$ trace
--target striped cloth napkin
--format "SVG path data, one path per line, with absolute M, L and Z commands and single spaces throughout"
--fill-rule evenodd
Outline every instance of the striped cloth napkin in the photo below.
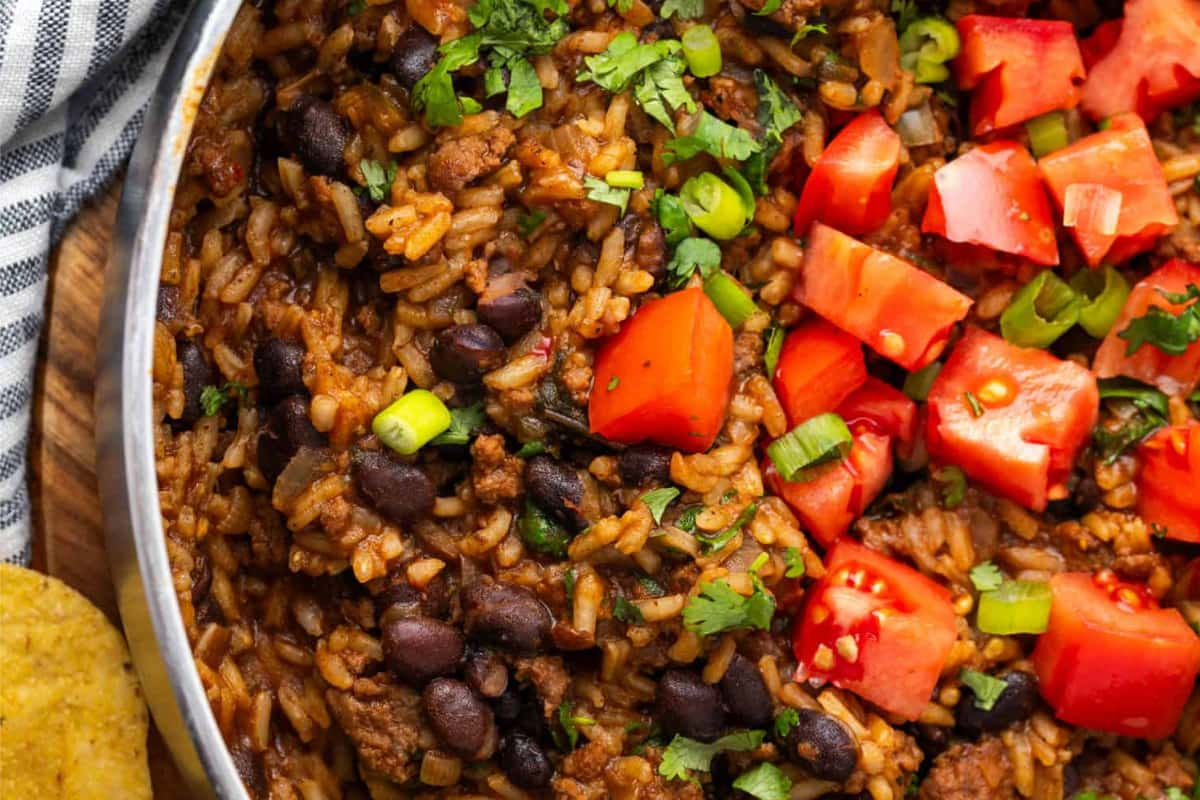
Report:
M 43 322 L 49 252 L 80 205 L 103 188 L 129 155 L 139 132 L 154 85 L 162 71 L 187 5 L 183 0 L 0 0 L 0 562 L 27 563 L 31 552 L 30 504 L 25 484 L 35 365 Z

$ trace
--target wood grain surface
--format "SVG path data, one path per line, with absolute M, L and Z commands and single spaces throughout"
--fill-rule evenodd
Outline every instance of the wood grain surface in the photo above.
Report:
M 81 211 L 51 258 L 46 328 L 39 353 L 33 414 L 30 487 L 35 523 L 34 566 L 62 579 L 88 597 L 115 622 L 119 620 L 105 552 L 95 468 L 93 396 L 95 376 L 95 350 L 109 239 L 120 190 L 116 185 L 95 202 Z M 147 746 L 156 800 L 188 800 L 188 794 L 153 724 Z

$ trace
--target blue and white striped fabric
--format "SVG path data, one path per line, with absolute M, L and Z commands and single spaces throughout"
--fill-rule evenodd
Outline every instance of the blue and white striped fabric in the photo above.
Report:
M 43 321 L 49 250 L 80 205 L 105 186 L 130 153 L 141 126 L 147 104 L 173 42 L 185 8 L 184 0 L 0 0 L 0 561 L 27 563 L 31 549 L 30 503 L 25 483 L 35 363 Z

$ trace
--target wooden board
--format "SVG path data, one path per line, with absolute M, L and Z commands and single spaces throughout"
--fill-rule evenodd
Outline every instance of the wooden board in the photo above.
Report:
M 119 620 L 105 552 L 95 468 L 95 443 L 93 409 L 96 341 L 109 238 L 116 211 L 119 187 L 114 186 L 101 198 L 81 211 L 51 259 L 46 328 L 39 353 L 34 399 L 30 486 L 35 525 L 34 566 L 62 579 L 88 597 L 114 621 Z M 189 796 L 156 729 L 152 725 L 148 746 L 155 797 L 159 800 L 187 800 Z

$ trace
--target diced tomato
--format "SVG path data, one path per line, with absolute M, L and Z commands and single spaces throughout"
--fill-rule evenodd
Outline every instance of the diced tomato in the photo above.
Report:
M 1082 184 L 1101 185 L 1120 193 L 1121 197 L 1116 233 L 1089 227 L 1071 227 L 1074 238 L 1089 264 L 1095 266 L 1104 261 L 1116 263 L 1151 248 L 1159 237 L 1179 221 L 1176 209 L 1144 123 L 1134 114 L 1122 114 L 1112 118 L 1109 128 L 1086 137 L 1039 160 L 1039 169 L 1059 208 L 1065 209 L 1070 186 Z
M 1068 22 L 976 15 L 967 15 L 956 23 L 962 43 L 954 68 L 959 88 L 973 91 L 970 110 L 970 124 L 974 134 L 978 135 L 1017 124 L 1054 110 L 1074 108 L 1080 100 L 1080 83 L 1086 75 L 1072 25 Z
M 1200 423 L 1193 422 L 1188 425 L 1172 427 L 1161 430 L 1140 446 L 1138 453 L 1139 464 L 1137 510 L 1145 521 L 1155 526 L 1165 536 L 1172 539 L 1200 543 L 1200 492 L 1195 491 L 1195 487 L 1200 486 Z
M 891 438 L 864 429 L 855 433 L 852 448 L 844 460 L 816 468 L 818 474 L 809 481 L 784 481 L 768 457 L 762 464 L 764 480 L 773 493 L 782 498 L 799 518 L 805 530 L 811 533 L 826 548 L 843 535 L 883 489 L 892 471 Z
M 1149 122 L 1167 109 L 1189 103 L 1200 95 L 1200 3 L 1194 0 L 1126 0 L 1124 21 L 1100 25 L 1087 46 L 1093 53 L 1105 51 L 1092 67 L 1083 87 L 1081 105 L 1084 111 L 1097 120 L 1125 112 L 1136 112 Z
M 1080 41 L 1079 46 L 1085 68 L 1090 72 L 1096 64 L 1108 55 L 1116 45 L 1121 35 L 1123 19 L 1112 19 L 1097 25 L 1090 36 Z
M 1094 576 L 1086 573 L 1060 573 L 1051 579 L 1053 601 L 1047 629 L 1039 639 L 1032 656 L 1041 692 L 1061 720 L 1088 728 L 1150 739 L 1164 738 L 1173 731 L 1200 669 L 1200 641 L 1175 609 L 1161 609 L 1145 587 L 1121 582 L 1108 570 Z
M 979 245 L 1024 257 L 1042 265 L 1056 265 L 1059 260 L 1052 210 L 1039 176 L 1036 163 L 1026 149 L 1015 142 L 997 141 L 974 148 L 936 171 L 922 225 L 922 231 L 936 233 L 952 241 Z
M 1122 375 L 1156 386 L 1169 395 L 1190 393 L 1200 382 L 1200 342 L 1194 343 L 1181 355 L 1173 356 L 1146 342 L 1131 355 L 1125 355 L 1129 342 L 1118 335 L 1128 327 L 1131 320 L 1145 316 L 1151 307 L 1158 307 L 1176 314 L 1183 306 L 1170 304 L 1161 293 L 1184 293 L 1189 285 L 1200 286 L 1200 267 L 1175 258 L 1134 286 L 1118 318 L 1100 346 L 1093 360 L 1093 370 L 1100 379 Z
M 929 391 L 926 434 L 929 453 L 935 461 L 956 465 L 995 492 L 1035 510 L 1043 511 L 1050 495 L 1062 492 L 1079 450 L 1083 447 L 1098 417 L 1099 396 L 1095 377 L 1077 363 L 1061 360 L 1041 350 L 1018 347 L 993 334 L 971 326 L 952 353 Z
M 811 230 L 801 277 L 794 292 L 795 298 L 842 329 L 857 337 L 882 355 L 910 370 L 919 369 L 937 358 L 941 353 L 954 325 L 966 315 L 972 301 L 952 287 L 900 258 L 873 248 L 825 225 L 816 222 Z
M 861 344 L 854 338 L 821 319 L 812 319 L 796 327 L 786 337 L 778 360 L 773 382 L 776 393 L 787 415 L 789 424 L 793 427 L 818 414 L 834 410 L 848 396 L 866 381 L 867 375 Z
M 795 680 L 823 679 L 855 693 L 887 711 L 909 720 L 916 720 L 927 707 L 940 674 L 956 638 L 955 617 L 948 590 L 913 569 L 849 539 L 842 539 L 829 551 L 825 563 L 828 572 L 811 588 L 808 603 L 793 629 L 793 648 L 798 664 Z
M 720 429 L 730 397 L 733 368 L 733 333 L 728 323 L 701 289 L 693 287 L 644 304 L 600 349 L 594 365 L 594 381 L 589 402 L 590 430 L 612 441 L 630 443 L 649 440 L 690 452 L 701 451 L 710 447 Z
M 870 376 L 863 385 L 843 401 L 836 411 L 852 430 L 866 429 L 892 437 L 905 448 L 912 443 L 916 435 L 918 419 L 916 403 L 902 392 L 874 376 Z
M 901 146 L 900 138 L 884 120 L 878 111 L 873 110 L 859 115 L 835 136 L 812 167 L 795 213 L 794 226 L 797 235 L 804 236 L 814 219 L 850 233 L 865 233 L 879 227 L 891 212 L 891 189 L 899 166 Z

